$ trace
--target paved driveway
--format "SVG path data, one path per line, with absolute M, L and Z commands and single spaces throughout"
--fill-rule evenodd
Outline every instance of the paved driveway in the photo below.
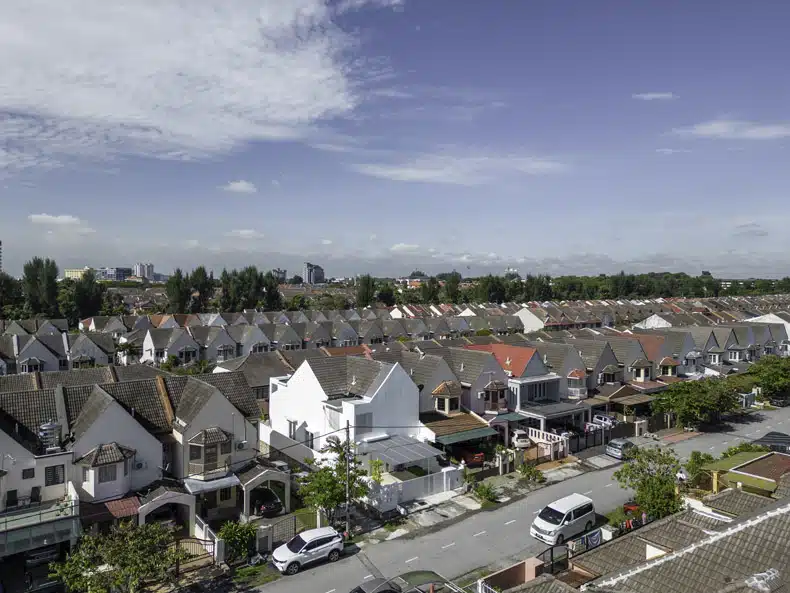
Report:
M 437 531 L 375 544 L 363 549 L 363 553 L 346 558 L 331 566 L 321 565 L 294 576 L 281 579 L 265 587 L 265 593 L 347 593 L 363 580 L 381 575 L 391 577 L 406 571 L 422 569 L 434 570 L 447 577 L 454 578 L 477 568 L 490 565 L 505 567 L 523 558 L 539 554 L 547 547 L 529 536 L 529 527 L 534 517 L 546 504 L 574 492 L 585 494 L 594 500 L 598 512 L 604 515 L 630 499 L 630 493 L 621 489 L 613 480 L 615 466 L 583 475 L 536 491 L 524 499 L 488 512 L 479 512 L 462 521 Z M 670 445 L 684 460 L 694 449 L 716 454 L 741 441 L 755 439 L 770 430 L 790 432 L 790 407 L 763 413 L 760 422 L 733 424 L 730 431 L 703 435 Z

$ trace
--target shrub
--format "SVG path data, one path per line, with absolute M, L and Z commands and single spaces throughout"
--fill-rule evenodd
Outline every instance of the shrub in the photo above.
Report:
M 518 470 L 524 480 L 530 483 L 540 484 L 545 482 L 545 477 L 542 471 L 531 465 L 527 464 L 522 464 Z
M 224 541 L 226 546 L 226 562 L 229 564 L 236 560 L 247 556 L 254 549 L 257 526 L 253 523 L 243 523 L 236 521 L 231 521 L 224 524 L 218 533 L 218 537 Z
M 474 490 L 474 494 L 477 499 L 481 502 L 486 502 L 491 503 L 496 502 L 497 498 L 496 492 L 492 485 L 482 482 L 475 485 Z

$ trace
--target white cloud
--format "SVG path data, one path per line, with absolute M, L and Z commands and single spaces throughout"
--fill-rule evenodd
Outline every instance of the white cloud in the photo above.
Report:
M 236 181 L 232 181 L 221 187 L 225 191 L 235 193 L 248 194 L 257 193 L 257 187 L 251 182 L 244 180 L 238 180 Z
M 684 149 L 663 148 L 659 148 L 655 150 L 656 153 L 668 155 L 683 153 L 690 153 L 692 150 Z
M 196 239 L 190 239 L 185 241 L 184 242 L 184 247 L 187 249 L 194 249 L 198 247 L 199 247 L 199 241 Z
M 322 245 L 329 246 L 327 245 L 332 245 L 333 241 L 329 239 L 324 239 L 321 241 Z
M 249 240 L 253 240 L 262 239 L 264 235 L 255 230 L 251 229 L 235 229 L 228 232 L 226 236 L 234 238 Z
M 369 238 L 369 240 L 373 241 L 377 239 L 377 235 L 375 234 L 371 234 Z
M 663 100 L 673 100 L 678 98 L 678 96 L 671 92 L 647 92 L 645 93 L 637 93 L 632 95 L 633 100 L 634 99 L 646 101 Z
M 390 251 L 403 253 L 406 252 L 411 253 L 419 250 L 420 245 L 414 244 L 398 243 L 390 247 Z
M 64 226 L 69 226 L 74 227 L 79 226 L 83 223 L 79 218 L 71 215 L 60 215 L 38 214 L 31 214 L 28 218 L 32 224 L 63 227 Z
M 357 0 L 334 6 L 324 0 L 251 0 L 180 2 L 153 0 L 71 0 L 5 0 L 0 31 L 0 134 L 6 141 L 0 149 L 0 170 L 15 172 L 23 169 L 62 166 L 76 159 L 103 160 L 125 155 L 170 159 L 204 158 L 226 153 L 251 141 L 303 138 L 315 124 L 351 114 L 360 103 L 368 82 L 383 69 L 375 60 L 362 60 L 355 52 L 358 40 L 335 23 L 339 11 L 395 4 L 381 0 Z
M 468 186 L 481 185 L 500 179 L 504 175 L 537 175 L 557 173 L 565 170 L 566 166 L 561 162 L 545 158 L 524 155 L 466 154 L 456 155 L 445 153 L 419 155 L 411 159 L 387 163 L 360 163 L 351 165 L 352 170 L 365 175 L 394 181 L 435 183 Z
M 686 136 L 717 139 L 740 140 L 770 140 L 790 137 L 790 123 L 779 123 L 769 124 L 727 119 L 718 119 L 672 130 L 676 134 Z

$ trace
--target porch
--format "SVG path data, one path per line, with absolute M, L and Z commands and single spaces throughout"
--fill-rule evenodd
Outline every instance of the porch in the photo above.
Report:
M 196 501 L 194 496 L 181 486 L 176 484 L 161 484 L 139 497 L 140 505 L 138 509 L 138 524 L 142 525 L 148 522 L 158 522 L 186 535 L 195 535 Z
M 552 429 L 563 430 L 583 428 L 585 423 L 590 421 L 591 415 L 591 406 L 585 401 L 560 400 L 552 402 L 532 402 L 521 406 L 518 412 L 529 420 L 528 425 L 545 432 Z
M 281 484 L 284 491 L 283 509 L 286 514 L 290 513 L 291 507 L 291 474 L 282 470 L 263 459 L 259 459 L 237 473 L 241 488 L 240 493 L 242 505 L 240 519 L 245 522 L 251 521 L 262 513 L 256 510 L 260 507 L 256 504 L 256 489 L 262 487 L 271 488 L 273 482 Z

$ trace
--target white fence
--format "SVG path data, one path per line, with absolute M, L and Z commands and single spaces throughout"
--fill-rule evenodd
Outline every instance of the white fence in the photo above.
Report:
M 367 500 L 368 504 L 381 512 L 391 511 L 400 504 L 435 494 L 456 490 L 463 485 L 463 473 L 460 467 L 448 467 L 439 472 L 405 481 L 382 485 L 372 482 Z
M 213 542 L 213 545 L 207 544 L 203 545 L 209 553 L 213 555 L 215 562 L 219 563 L 224 561 L 225 557 L 225 542 L 217 536 L 206 522 L 197 515 L 195 518 L 195 532 L 194 537 L 200 540 L 205 540 L 209 542 Z

